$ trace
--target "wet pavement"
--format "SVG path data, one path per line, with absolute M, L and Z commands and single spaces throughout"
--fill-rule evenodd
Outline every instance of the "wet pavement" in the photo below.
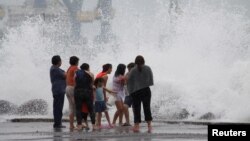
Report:
M 139 133 L 134 133 L 131 129 L 131 127 L 115 127 L 111 129 L 102 129 L 93 131 L 91 130 L 85 130 L 79 131 L 75 130 L 71 131 L 67 128 L 59 129 L 56 130 L 52 128 L 52 122 L 2 122 L 0 125 L 0 140 L 30 140 L 61 141 L 79 141 L 77 140 L 92 141 L 143 141 L 188 141 L 192 140 L 199 141 L 203 141 L 207 140 L 207 125 L 202 125 L 188 124 L 178 123 L 172 124 L 160 122 L 153 122 L 153 129 L 151 133 L 148 133 L 147 130 L 146 123 L 141 123 L 141 128 Z M 64 125 L 68 126 L 68 121 Z

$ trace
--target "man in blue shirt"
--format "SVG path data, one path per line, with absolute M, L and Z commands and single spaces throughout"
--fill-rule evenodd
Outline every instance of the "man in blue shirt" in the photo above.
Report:
M 50 79 L 52 84 L 53 102 L 53 109 L 54 123 L 53 127 L 56 128 L 64 128 L 66 127 L 62 125 L 62 114 L 64 102 L 65 93 L 66 85 L 66 75 L 65 71 L 60 68 L 60 67 L 62 63 L 61 59 L 59 55 L 56 55 L 52 57 L 52 65 L 50 69 Z

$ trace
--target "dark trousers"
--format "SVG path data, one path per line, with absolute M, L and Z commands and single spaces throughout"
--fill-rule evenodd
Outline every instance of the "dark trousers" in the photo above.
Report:
M 142 89 L 131 94 L 131 95 L 133 99 L 134 118 L 134 123 L 141 123 L 141 102 L 143 105 L 145 119 L 145 121 L 152 121 L 151 108 L 151 91 L 149 87 Z
M 54 123 L 54 127 L 59 126 L 62 124 L 62 120 L 63 112 L 62 114 L 64 104 L 64 100 L 65 94 L 63 93 L 53 93 L 53 109 Z
M 75 89 L 75 94 L 74 94 L 76 110 L 76 114 L 77 124 L 80 125 L 82 124 L 82 106 L 83 102 L 85 102 L 87 106 L 91 120 L 92 124 L 95 124 L 95 115 L 93 103 L 92 96 L 92 90 L 84 89 Z

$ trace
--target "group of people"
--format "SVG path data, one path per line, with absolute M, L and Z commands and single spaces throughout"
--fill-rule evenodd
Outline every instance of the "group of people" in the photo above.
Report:
M 89 116 L 91 120 L 93 130 L 103 128 L 101 121 L 102 113 L 105 114 L 108 124 L 107 128 L 113 128 L 116 124 L 116 120 L 119 119 L 119 126 L 130 126 L 129 113 L 128 108 L 132 106 L 134 117 L 134 125 L 132 129 L 133 131 L 138 132 L 140 128 L 141 118 L 141 102 L 144 110 L 145 120 L 148 125 L 148 131 L 152 130 L 151 120 L 152 122 L 151 107 L 150 105 L 151 101 L 151 91 L 149 87 L 153 85 L 153 74 L 151 68 L 145 64 L 144 58 L 140 55 L 135 58 L 135 62 L 130 63 L 126 66 L 125 64 L 119 64 L 115 72 L 112 82 L 112 89 L 108 89 L 106 86 L 108 81 L 108 76 L 112 71 L 112 65 L 108 63 L 103 65 L 102 71 L 95 76 L 91 73 L 89 64 L 83 63 L 78 69 L 79 58 L 75 56 L 70 57 L 69 62 L 70 66 L 66 72 L 60 68 L 62 61 L 59 55 L 52 56 L 52 65 L 50 69 L 50 77 L 52 85 L 53 103 L 54 128 L 66 128 L 62 124 L 62 115 L 65 93 L 69 102 L 69 119 L 70 129 L 76 129 L 80 130 L 88 127 L 87 117 Z M 107 93 L 110 93 L 115 99 L 115 104 L 117 109 L 114 115 L 112 123 L 111 123 L 107 105 L 108 100 Z M 77 125 L 75 128 L 74 124 L 74 117 L 76 117 Z M 122 120 L 125 114 L 125 124 Z M 125 75 L 127 66 L 128 71 Z

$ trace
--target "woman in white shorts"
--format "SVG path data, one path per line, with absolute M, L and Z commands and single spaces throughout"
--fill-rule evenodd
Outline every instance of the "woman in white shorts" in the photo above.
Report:
M 114 115 L 113 121 L 113 125 L 117 124 L 116 123 L 117 118 L 119 117 L 119 125 L 122 125 L 123 108 L 123 101 L 125 97 L 124 90 L 125 78 L 124 73 L 125 75 L 126 66 L 123 64 L 119 64 L 117 67 L 117 71 L 116 69 L 115 74 L 113 78 L 113 91 L 117 92 L 116 96 L 115 97 L 115 103 L 117 110 Z
M 68 128 L 73 129 L 74 129 L 74 120 L 75 106 L 74 95 L 75 79 L 75 73 L 78 69 L 78 64 L 79 60 L 78 57 L 74 56 L 72 56 L 69 61 L 70 65 L 70 66 L 67 71 L 66 80 L 66 85 L 67 83 L 66 90 L 66 94 L 69 104 L 69 115 L 70 127 Z

